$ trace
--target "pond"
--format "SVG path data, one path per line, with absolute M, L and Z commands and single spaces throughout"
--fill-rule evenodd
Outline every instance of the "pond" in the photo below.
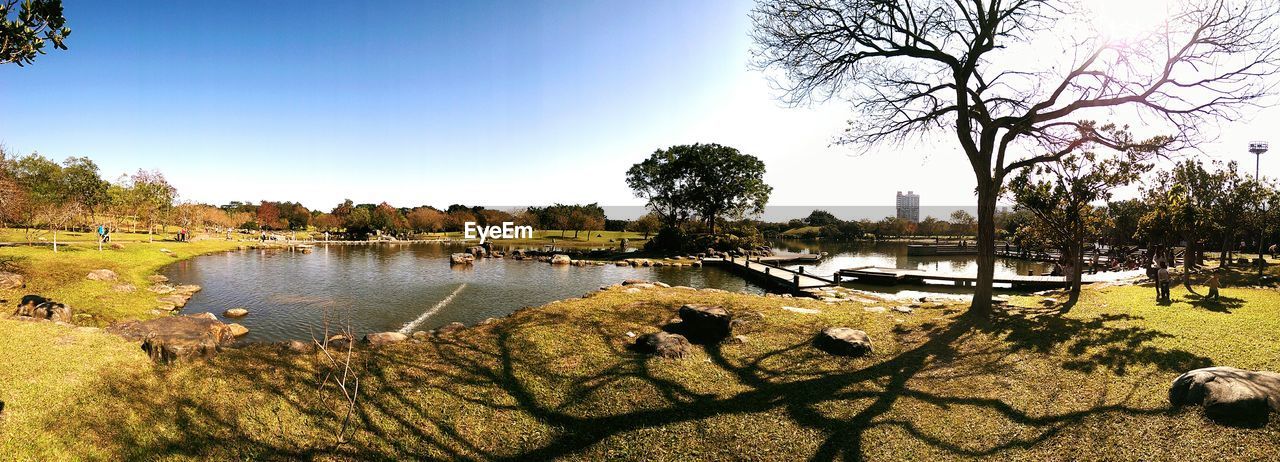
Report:
M 211 312 L 225 321 L 243 324 L 251 331 L 242 341 L 308 340 L 323 335 L 327 321 L 331 332 L 348 323 L 359 336 L 369 332 L 429 330 L 455 321 L 471 325 L 492 317 L 500 317 L 522 308 L 577 296 L 626 279 L 644 279 L 699 288 L 717 288 L 735 292 L 764 293 L 764 289 L 720 268 L 553 266 L 543 262 L 506 259 L 480 259 L 470 267 L 450 267 L 447 256 L 464 248 L 447 244 L 386 244 L 382 245 L 317 245 L 312 252 L 281 250 L 243 250 L 202 256 L 170 265 L 162 273 L 178 284 L 197 284 L 203 287 L 184 308 L 185 313 Z M 874 265 L 942 271 L 975 272 L 973 257 L 907 257 L 905 243 L 822 243 L 786 241 L 773 244 L 791 251 L 828 252 L 826 259 L 805 269 L 820 274 L 831 274 L 840 268 Z M 1043 263 L 1003 260 L 997 264 L 997 274 L 1044 270 Z M 854 287 L 890 293 L 911 293 L 915 290 L 964 293 L 963 289 L 940 287 Z M 221 312 L 234 307 L 248 308 L 250 315 L 236 320 L 224 319 Z
M 401 330 L 427 330 L 456 321 L 471 325 L 490 317 L 500 317 L 521 308 L 577 296 L 628 279 L 645 279 L 700 288 L 711 287 L 737 292 L 764 293 L 763 289 L 719 268 L 557 266 L 531 260 L 479 259 L 470 267 L 450 267 L 448 256 L 464 247 L 442 244 L 412 244 L 408 245 L 317 245 L 311 253 L 283 250 L 244 250 L 202 256 L 170 265 L 161 272 L 175 282 L 203 286 L 184 308 L 183 313 L 212 312 L 225 322 L 239 322 L 251 331 L 242 341 L 308 340 L 323 335 L 326 319 L 331 327 L 348 322 L 357 334 Z M 234 320 L 223 318 L 222 312 L 235 306 L 249 309 L 249 316 Z

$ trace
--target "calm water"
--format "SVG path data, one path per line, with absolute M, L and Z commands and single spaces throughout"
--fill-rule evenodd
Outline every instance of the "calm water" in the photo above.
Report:
M 829 254 L 816 265 L 805 265 L 806 270 L 818 274 L 830 275 L 840 269 L 864 266 L 872 266 L 977 275 L 977 264 L 974 256 L 907 256 L 907 244 L 886 242 L 835 242 L 780 240 L 773 242 L 773 247 L 793 252 L 825 253 Z M 1026 275 L 1030 271 L 1039 274 L 1050 269 L 1047 263 L 1012 259 L 996 259 L 995 276 Z
M 184 308 L 185 313 L 211 312 L 220 317 L 225 309 L 245 306 L 251 315 L 234 321 L 251 329 L 244 341 L 306 340 L 321 335 L 327 316 L 332 324 L 350 322 L 355 333 L 397 331 L 411 324 L 412 330 L 426 330 L 456 321 L 471 325 L 490 317 L 501 317 L 517 309 L 581 295 L 601 287 L 631 278 L 661 281 L 669 284 L 761 293 L 765 290 L 719 268 L 657 268 L 553 266 L 542 262 L 505 259 L 478 260 L 471 268 L 449 266 L 448 255 L 463 248 L 442 244 L 417 244 L 413 245 L 318 246 L 310 253 L 281 250 L 245 250 L 203 256 L 171 265 L 162 272 L 176 283 L 196 283 L 203 287 Z M 952 272 L 976 272 L 973 257 L 908 257 L 903 243 L 821 243 L 788 241 L 774 244 L 791 251 L 827 252 L 829 256 L 816 265 L 807 265 L 805 270 L 829 275 L 841 268 L 870 265 Z M 998 275 L 1044 270 L 1042 263 L 1008 260 L 997 263 Z M 921 289 L 909 287 L 860 287 L 893 293 Z M 964 292 L 953 288 L 933 287 L 925 290 L 940 292 Z
M 554 300 L 579 296 L 598 288 L 632 278 L 662 281 L 668 284 L 762 293 L 763 289 L 718 268 L 657 268 L 553 266 L 543 262 L 502 259 L 477 260 L 471 268 L 449 266 L 447 257 L 463 247 L 440 244 L 418 244 L 414 245 L 318 246 L 310 253 L 281 250 L 247 250 L 202 256 L 173 264 L 162 272 L 174 282 L 199 284 L 203 287 L 184 308 L 183 313 L 212 312 L 224 321 L 241 323 L 251 330 L 243 341 L 271 341 L 319 337 L 327 315 L 342 322 L 349 320 L 355 333 L 394 331 L 421 318 L 414 330 L 427 330 L 455 321 L 471 325 L 490 317 L 500 317 L 523 307 L 542 305 Z M 222 311 L 235 307 L 246 307 L 251 314 L 234 321 L 223 318 Z

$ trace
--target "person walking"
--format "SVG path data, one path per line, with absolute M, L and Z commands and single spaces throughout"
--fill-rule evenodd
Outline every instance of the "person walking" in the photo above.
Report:
M 1158 300 L 1170 301 L 1171 297 L 1170 290 L 1171 276 L 1166 263 L 1162 261 L 1157 272 L 1159 292 Z
M 1217 301 L 1219 298 L 1220 281 L 1217 272 L 1212 272 L 1207 282 L 1208 292 L 1206 299 L 1211 299 Z

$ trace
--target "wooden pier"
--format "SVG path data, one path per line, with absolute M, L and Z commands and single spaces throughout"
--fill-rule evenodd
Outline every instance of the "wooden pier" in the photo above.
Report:
M 725 267 L 757 282 L 799 293 L 806 289 L 838 285 L 839 276 L 831 279 L 804 272 L 803 268 L 796 270 L 785 268 L 778 266 L 784 262 L 789 263 L 799 261 L 815 261 L 820 257 L 810 254 L 794 254 L 769 257 L 749 257 L 707 258 L 702 260 L 704 265 L 712 265 Z M 802 258 L 796 258 L 800 255 L 806 256 Z
M 930 282 L 948 284 L 965 287 L 976 285 L 976 275 L 937 272 L 868 266 L 855 268 L 842 269 L 837 274 L 841 277 L 855 280 L 859 282 L 884 285 L 909 284 L 925 285 Z M 1065 276 L 1047 276 L 1013 275 L 995 277 L 993 282 L 997 284 L 1007 284 L 1014 289 L 1027 290 L 1041 290 L 1067 287 L 1070 283 Z M 1084 283 L 1094 282 L 1087 277 L 1081 276 Z

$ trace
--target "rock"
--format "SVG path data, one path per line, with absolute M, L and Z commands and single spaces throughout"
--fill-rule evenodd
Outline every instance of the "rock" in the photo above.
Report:
M 639 293 L 642 291 L 638 288 L 632 287 L 624 290 L 624 293 L 632 294 Z
M 642 335 L 636 339 L 634 346 L 635 350 L 643 353 L 671 359 L 678 359 L 683 358 L 688 355 L 691 349 L 691 343 L 682 335 L 665 332 L 656 332 Z
M 285 351 L 296 353 L 308 353 L 313 351 L 315 347 L 313 343 L 296 340 L 291 340 L 280 344 Z
M 416 341 L 421 341 L 427 339 L 431 334 L 425 331 L 417 331 L 412 334 L 412 339 Z
M 11 272 L 0 272 L 0 290 L 17 290 L 25 287 L 25 278 L 19 274 Z
M 670 288 L 672 288 L 678 290 L 692 291 L 696 291 L 697 289 L 692 287 L 686 286 L 674 286 Z
M 736 344 L 743 344 L 748 343 L 749 339 L 746 335 L 735 335 L 729 339 L 729 343 Z
M 450 258 L 450 265 L 469 265 L 473 263 L 475 259 L 475 256 L 469 253 L 453 253 Z
M 363 342 L 375 347 L 395 343 L 403 342 L 409 338 L 407 335 L 397 332 L 382 332 L 368 334 L 363 338 Z
M 627 279 L 620 283 L 624 286 L 641 285 L 641 284 L 654 285 L 651 281 L 636 279 Z
M 21 320 L 45 320 L 55 322 L 61 322 L 70 323 L 73 319 L 73 309 L 64 305 L 37 295 L 26 295 L 22 299 L 13 313 L 14 316 Z
M 217 316 L 210 312 L 203 313 L 188 315 L 191 317 L 201 318 L 211 320 L 217 320 Z
M 325 341 L 325 349 L 345 350 L 351 346 L 351 338 L 344 334 L 340 333 L 331 336 Z
M 109 326 L 106 331 L 134 341 L 142 340 L 142 347 L 155 362 L 166 363 L 197 357 L 212 357 L 225 345 L 233 341 L 235 336 L 231 327 L 212 318 L 211 312 L 208 317 L 202 316 L 178 316 L 158 318 L 146 321 L 129 321 Z
M 178 294 L 171 294 L 158 298 L 157 301 L 163 304 L 172 305 L 175 307 L 180 308 L 184 306 L 189 300 L 189 296 Z
M 466 328 L 466 326 L 460 322 L 455 321 L 445 325 L 435 330 L 436 335 L 441 336 L 453 334 Z
M 628 262 L 624 261 L 616 261 L 615 264 L 615 266 L 621 267 L 630 266 L 630 264 Z
M 246 316 L 249 314 L 248 310 L 244 308 L 232 308 L 223 312 L 223 316 L 231 318 L 238 318 Z
M 240 337 L 248 334 L 250 330 L 240 324 L 232 323 L 227 325 L 231 332 L 234 337 Z
M 174 292 L 174 287 L 164 284 L 156 283 L 147 289 L 158 294 L 166 294 Z
M 730 313 L 722 307 L 716 306 L 685 304 L 679 310 L 679 316 L 683 322 L 685 335 L 702 340 L 717 341 L 729 336 L 732 330 Z
M 634 332 L 632 331 L 628 331 L 624 334 L 629 338 L 634 338 L 638 335 Z
M 669 288 L 672 287 L 668 284 L 661 282 L 653 282 L 652 285 L 662 288 Z
M 124 248 L 123 244 L 117 243 L 113 243 L 110 245 L 110 249 L 115 250 L 123 250 Z
M 169 278 L 163 275 L 155 274 L 157 275 L 152 275 L 147 278 L 150 282 L 157 283 L 164 283 L 169 281 Z
M 571 264 L 572 260 L 568 255 L 560 254 L 555 254 L 550 258 L 549 263 L 553 265 L 564 265 Z
M 174 292 L 180 294 L 185 295 L 189 297 L 202 289 L 200 285 L 187 284 L 185 285 L 179 285 L 174 288 Z
M 629 287 L 633 289 L 651 289 L 657 287 L 653 284 L 646 283 L 642 284 L 634 284 L 630 286 Z
M 116 273 L 108 269 L 98 269 L 90 271 L 86 277 L 88 280 L 101 281 L 114 281 L 118 279 Z
M 130 284 L 118 284 L 113 287 L 113 291 L 120 292 L 126 293 L 135 291 L 136 287 Z
M 904 306 L 897 306 L 892 309 L 897 312 L 910 314 L 914 311 L 914 307 Z
M 803 308 L 787 306 L 782 306 L 781 310 L 804 314 L 820 314 L 822 311 L 815 309 Z
M 831 354 L 846 356 L 862 356 L 872 352 L 872 347 L 870 339 L 864 331 L 843 327 L 832 327 L 823 330 L 814 340 L 814 347 Z
M 1261 426 L 1266 423 L 1271 412 L 1280 412 L 1280 373 L 1244 370 L 1230 367 L 1210 367 L 1190 371 L 1179 376 L 1172 384 L 1169 391 L 1169 402 L 1176 407 L 1187 405 L 1203 405 L 1206 416 L 1217 422 L 1234 425 Z

